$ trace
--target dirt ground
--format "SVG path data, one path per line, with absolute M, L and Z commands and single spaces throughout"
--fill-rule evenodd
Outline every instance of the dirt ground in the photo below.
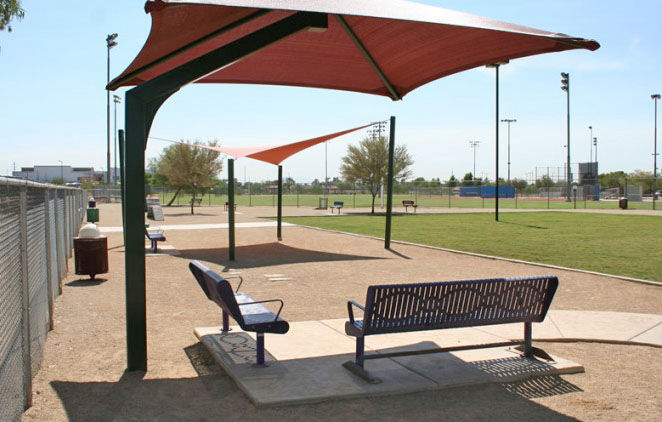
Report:
M 662 287 L 633 283 L 617 279 L 469 256 L 406 245 L 394 245 L 393 251 L 385 251 L 380 241 L 297 227 L 283 227 L 283 242 L 277 242 L 275 228 L 237 228 L 237 261 L 227 262 L 227 230 L 169 230 L 165 244 L 175 247 L 180 255 L 147 256 L 147 308 L 149 369 L 147 373 L 125 373 L 124 256 L 121 233 L 109 234 L 110 273 L 102 276 L 106 281 L 91 282 L 72 275 L 64 281 L 63 294 L 56 302 L 56 329 L 49 334 L 41 369 L 34 381 L 34 405 L 24 415 L 25 420 L 279 420 L 285 418 L 296 420 L 438 419 L 591 420 L 651 420 L 662 413 L 662 390 L 656 387 L 662 374 L 662 349 L 634 346 L 595 344 L 540 344 L 546 350 L 585 365 L 586 374 L 533 379 L 523 383 L 479 386 L 393 397 L 341 401 L 273 409 L 256 409 L 214 362 L 192 333 L 194 327 L 220 324 L 219 308 L 207 300 L 187 268 L 188 261 L 198 259 L 219 272 L 240 272 L 245 280 L 242 289 L 258 299 L 281 298 L 286 302 L 282 315 L 288 320 L 308 320 L 346 317 L 346 301 L 351 298 L 363 301 L 367 285 L 378 283 L 446 280 L 555 273 L 561 279 L 552 309 L 600 310 L 662 314 Z M 204 207 L 193 217 L 183 208 L 165 209 L 166 221 L 158 224 L 222 223 L 228 220 L 221 207 Z M 102 226 L 120 225 L 118 204 L 101 206 Z M 261 221 L 256 216 L 273 215 L 267 206 L 237 215 L 237 222 Z M 276 273 L 289 280 L 270 281 Z

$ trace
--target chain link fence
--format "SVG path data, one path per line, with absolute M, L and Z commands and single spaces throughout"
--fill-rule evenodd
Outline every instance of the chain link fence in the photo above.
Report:
M 23 412 L 31 403 L 32 390 L 31 383 L 40 366 L 47 334 L 54 327 L 53 302 L 62 292 L 61 282 L 67 273 L 67 260 L 72 254 L 73 239 L 84 216 L 86 193 L 80 189 L 41 184 L 14 179 L 0 177 L 0 421 L 19 420 Z

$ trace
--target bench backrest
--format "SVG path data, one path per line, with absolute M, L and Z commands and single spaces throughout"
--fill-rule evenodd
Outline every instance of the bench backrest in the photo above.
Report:
M 343 201 L 334 201 L 334 207 L 343 207 L 344 203 Z
M 544 319 L 558 284 L 558 279 L 554 276 L 520 278 L 476 280 L 396 285 L 386 285 L 370 286 L 367 291 L 366 308 L 364 315 L 364 333 L 372 334 L 495 324 L 517 322 L 540 322 Z
M 404 205 L 413 205 L 414 203 L 414 201 L 412 200 L 403 200 L 402 203 Z
M 198 261 L 192 261 L 189 265 L 190 270 L 209 300 L 213 301 L 233 318 L 240 326 L 244 326 L 244 320 L 236 300 L 234 292 L 230 283 L 209 269 Z

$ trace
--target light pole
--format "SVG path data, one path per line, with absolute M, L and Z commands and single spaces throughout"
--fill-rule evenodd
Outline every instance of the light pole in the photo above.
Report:
M 113 168 L 114 176 L 114 184 L 117 184 L 118 180 L 117 169 L 117 104 L 121 103 L 121 98 L 117 95 L 113 95 L 114 107 L 114 164 Z
M 588 126 L 590 132 L 589 137 L 590 152 L 589 167 L 589 171 L 594 185 L 595 183 L 595 179 L 594 181 L 592 170 L 593 172 L 593 149 L 592 142 L 593 138 L 592 129 L 593 129 L 591 125 Z
M 494 68 L 496 77 L 495 80 L 495 142 L 496 153 L 495 162 L 495 184 L 496 182 L 495 191 L 495 220 L 499 222 L 499 70 L 500 66 L 508 63 L 507 59 L 506 61 L 485 65 L 489 68 Z
M 470 146 L 473 148 L 473 170 L 472 177 L 474 181 L 476 177 L 475 171 L 476 173 L 476 149 L 480 143 L 480 141 L 469 141 Z
M 106 89 L 107 93 L 107 168 L 106 183 L 110 185 L 110 168 L 111 164 L 110 151 L 110 91 Z M 113 34 L 109 34 L 106 39 L 107 47 L 107 84 L 109 83 L 110 75 L 110 50 L 117 45 L 116 39 L 119 34 L 115 33 Z
M 657 176 L 657 155 L 658 157 L 657 148 L 657 100 L 661 99 L 661 94 L 654 94 L 650 96 L 654 103 L 654 154 L 653 152 L 654 160 L 654 169 L 653 174 L 655 180 Z
M 562 84 L 561 89 L 566 92 L 567 102 L 567 143 L 566 148 L 567 148 L 566 191 L 566 202 L 570 202 L 571 184 L 571 176 L 570 133 L 570 92 L 569 73 L 561 72 L 561 80 Z
M 508 177 L 507 175 L 508 184 L 510 184 L 510 169 L 511 165 L 510 152 L 510 124 L 518 121 L 515 119 L 502 119 L 501 122 L 503 122 L 507 123 L 508 127 Z
M 599 178 L 598 171 L 599 173 L 598 159 L 597 138 L 598 137 L 594 137 L 593 140 L 593 144 L 595 153 L 594 154 L 595 156 L 594 161 L 596 165 L 596 184 L 600 185 L 599 184 Z M 599 200 L 599 192 L 596 192 L 595 187 L 594 189 L 594 200 Z

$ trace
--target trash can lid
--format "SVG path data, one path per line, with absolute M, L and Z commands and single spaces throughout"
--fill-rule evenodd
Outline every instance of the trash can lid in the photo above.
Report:
M 91 223 L 86 223 L 79 231 L 79 238 L 97 238 L 101 237 L 100 231 L 99 230 L 95 224 Z

